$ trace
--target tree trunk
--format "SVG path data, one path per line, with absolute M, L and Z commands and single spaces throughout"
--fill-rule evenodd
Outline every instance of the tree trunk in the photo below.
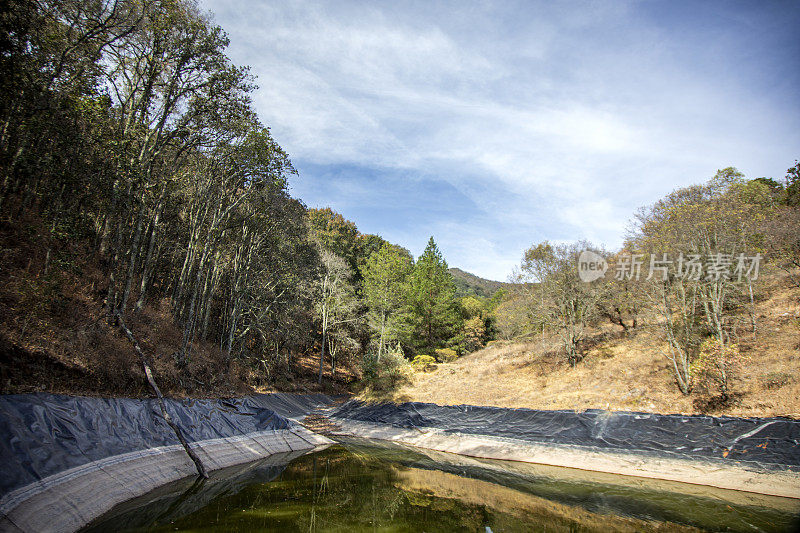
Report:
M 138 254 L 139 244 L 144 222 L 144 205 L 142 205 L 138 214 L 136 226 L 131 244 L 129 250 L 129 262 L 125 285 L 119 308 L 124 314 L 130 293 L 133 278 L 135 274 L 136 260 Z
M 321 384 L 323 376 L 323 368 L 325 351 L 326 341 L 326 329 L 327 328 L 323 327 L 322 347 L 321 348 L 320 359 L 318 379 L 318 383 Z
M 163 210 L 163 201 L 159 200 L 151 226 L 152 226 L 148 246 L 143 265 L 141 280 L 139 297 L 135 305 L 135 311 L 139 311 L 143 308 L 150 278 L 152 267 L 152 258 L 158 231 L 160 217 Z M 163 199 L 163 191 L 162 196 Z
M 116 316 L 119 326 L 129 340 L 133 345 L 135 350 L 139 356 L 148 382 L 157 396 L 162 416 L 167 424 L 172 428 L 185 450 L 194 463 L 197 471 L 200 476 L 208 479 L 208 475 L 201 460 L 190 447 L 185 438 L 179 426 L 171 418 L 167 410 L 162 393 L 157 385 L 150 367 L 147 358 L 130 330 L 126 326 L 121 314 L 117 311 Z
M 384 344 L 385 327 L 386 319 L 386 310 L 383 308 L 381 318 L 381 328 L 379 344 L 377 359 L 376 361 L 379 365 L 381 357 Z

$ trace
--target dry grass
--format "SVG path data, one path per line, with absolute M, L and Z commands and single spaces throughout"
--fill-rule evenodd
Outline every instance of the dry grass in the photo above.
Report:
M 620 336 L 603 341 L 587 350 L 584 360 L 574 368 L 569 367 L 552 348 L 554 341 L 547 338 L 543 350 L 540 342 L 521 343 L 495 342 L 482 350 L 463 357 L 451 364 L 442 364 L 432 373 L 414 373 L 409 383 L 396 390 L 389 398 L 396 401 L 421 401 L 442 404 L 465 404 L 546 409 L 584 409 L 626 410 L 667 413 L 697 413 L 704 409 L 695 405 L 696 396 L 684 396 L 677 390 L 655 329 L 645 329 L 629 336 Z M 734 398 L 726 407 L 705 410 L 712 413 L 740 416 L 787 416 L 800 419 L 800 290 L 790 287 L 785 277 L 775 276 L 761 291 L 770 298 L 757 303 L 758 333 L 754 339 L 751 334 L 743 335 L 740 345 L 747 358 L 733 387 Z

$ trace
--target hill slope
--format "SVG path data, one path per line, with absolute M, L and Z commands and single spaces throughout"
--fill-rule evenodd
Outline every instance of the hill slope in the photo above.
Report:
M 509 285 L 508 283 L 485 279 L 457 268 L 449 268 L 449 271 L 453 277 L 456 285 L 458 296 L 476 295 L 477 296 L 490 298 L 499 289 Z
M 800 419 L 800 313 L 800 290 L 784 284 L 758 305 L 759 334 L 755 340 L 742 338 L 740 346 L 747 358 L 734 384 L 734 400 L 722 409 L 698 403 L 696 395 L 684 396 L 677 390 L 667 360 L 658 341 L 657 325 L 626 337 L 607 328 L 605 339 L 588 350 L 583 361 L 571 369 L 556 350 L 557 339 L 545 339 L 544 351 L 540 340 L 524 343 L 494 341 L 487 347 L 448 364 L 441 364 L 433 373 L 414 372 L 410 382 L 393 393 L 392 399 L 399 401 L 421 401 L 442 404 L 464 404 L 545 409 L 589 409 L 624 410 L 669 413 L 694 413 L 703 412 L 741 416 L 789 416 Z
M 0 270 L 4 278 L 0 288 L 0 394 L 40 392 L 110 396 L 149 397 L 151 393 L 138 357 L 129 341 L 109 322 L 104 304 L 107 282 L 101 267 L 101 260 L 86 243 L 72 242 L 64 244 L 45 238 L 50 230 L 37 216 L 25 215 L 23 219 L 11 221 L 0 219 Z M 306 392 L 325 390 L 341 393 L 355 377 L 350 369 L 340 363 L 334 380 L 326 379 L 322 388 L 317 383 L 318 351 L 293 354 L 287 365 L 269 375 L 235 360 L 226 366 L 217 343 L 195 340 L 188 364 L 182 369 L 173 355 L 180 348 L 183 330 L 174 318 L 167 300 L 147 304 L 140 313 L 130 313 L 126 321 L 149 357 L 160 388 L 167 396 L 224 397 L 276 390 Z M 326 376 L 330 376 L 330 365 L 326 362 Z

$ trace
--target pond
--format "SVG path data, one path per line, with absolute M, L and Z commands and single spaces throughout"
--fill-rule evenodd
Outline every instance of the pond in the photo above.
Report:
M 336 445 L 304 455 L 282 454 L 254 463 L 216 472 L 207 481 L 182 480 L 120 505 L 90 525 L 86 531 L 218 531 L 241 532 L 272 531 L 394 531 L 401 532 L 470 531 L 697 531 L 792 531 L 796 528 L 800 501 L 669 482 L 502 461 L 482 460 L 349 438 Z

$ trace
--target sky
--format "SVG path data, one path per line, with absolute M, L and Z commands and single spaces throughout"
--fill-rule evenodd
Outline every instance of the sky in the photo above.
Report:
M 506 280 L 528 246 L 545 240 L 564 242 L 586 239 L 610 249 L 620 247 L 633 213 L 679 187 L 708 180 L 719 169 L 734 165 L 749 178 L 765 176 L 780 179 L 800 155 L 800 2 L 603 1 L 599 2 L 422 2 L 404 1 L 346 2 L 201 0 L 200 6 L 230 35 L 229 55 L 236 64 L 250 66 L 259 87 L 253 96 L 256 110 L 279 144 L 288 152 L 299 174 L 290 180 L 291 192 L 311 207 L 331 207 L 356 224 L 361 232 L 376 234 L 419 255 L 432 235 L 449 264 L 490 279 Z

